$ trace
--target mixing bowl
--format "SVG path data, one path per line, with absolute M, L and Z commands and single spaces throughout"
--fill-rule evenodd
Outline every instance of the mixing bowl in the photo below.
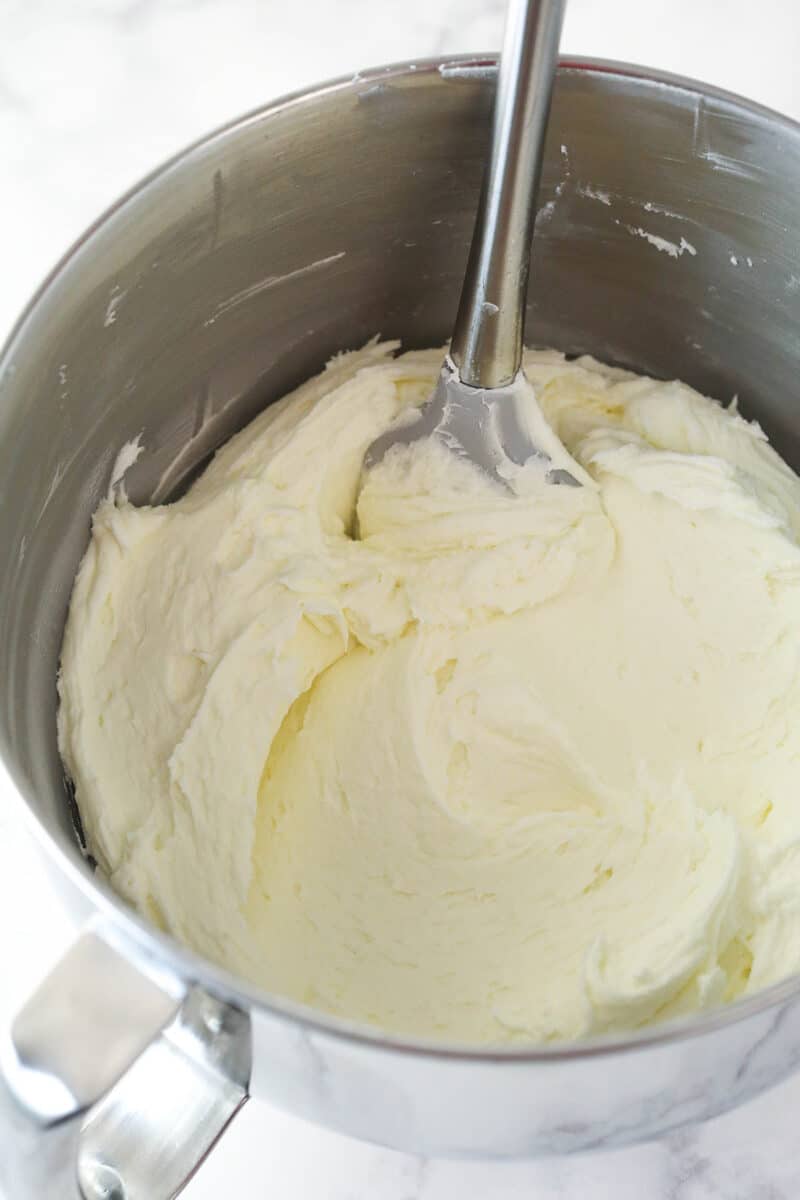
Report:
M 0 742 L 14 797 L 38 840 L 60 895 L 84 930 L 2 1039 L 0 1093 L 0 1176 L 12 1197 L 162 1197 L 175 1194 L 246 1097 L 266 1096 L 298 1114 L 359 1137 L 430 1155 L 526 1156 L 621 1144 L 716 1114 L 786 1076 L 800 1059 L 800 980 L 794 978 L 726 1009 L 620 1037 L 575 1045 L 510 1050 L 422 1044 L 344 1023 L 249 986 L 161 934 L 111 892 L 83 855 L 55 741 L 56 672 L 67 601 L 95 508 L 123 446 L 138 438 L 145 450 L 124 479 L 134 501 L 161 500 L 180 491 L 225 438 L 343 348 L 357 347 L 378 332 L 412 346 L 441 344 L 452 325 L 482 170 L 494 80 L 492 58 L 409 64 L 362 73 L 273 104 L 200 142 L 147 179 L 90 230 L 47 280 L 14 331 L 0 362 Z M 526 341 L 594 355 L 661 377 L 679 377 L 757 418 L 789 462 L 800 463 L 800 207 L 800 128 L 780 116 L 695 83 L 605 63 L 566 61 L 558 74 L 537 228 Z

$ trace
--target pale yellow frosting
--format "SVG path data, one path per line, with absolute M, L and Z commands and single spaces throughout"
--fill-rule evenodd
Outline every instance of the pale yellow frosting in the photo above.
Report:
M 583 488 L 553 487 L 523 470 L 512 495 L 436 446 L 391 455 L 370 474 L 356 506 L 363 455 L 372 440 L 431 390 L 442 351 L 393 355 L 394 345 L 376 345 L 336 359 L 325 372 L 264 413 L 222 449 L 186 497 L 167 507 L 135 508 L 122 498 L 101 503 L 75 587 L 63 648 L 59 734 L 91 850 L 119 893 L 195 949 L 274 992 L 401 1033 L 480 1042 L 547 1041 L 627 1028 L 750 992 L 800 969 L 800 483 L 753 424 L 679 383 L 660 383 L 552 352 L 528 352 L 524 363 L 546 418 L 575 461 Z

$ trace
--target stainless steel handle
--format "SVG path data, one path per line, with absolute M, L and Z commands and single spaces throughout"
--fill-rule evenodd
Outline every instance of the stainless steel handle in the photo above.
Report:
M 464 383 L 474 387 L 495 388 L 511 383 L 520 368 L 531 245 L 541 163 L 566 0 L 510 0 L 497 80 L 491 152 L 485 178 L 451 346 L 451 356 Z
M 0 1043 L 0 1195 L 10 1200 L 166 1200 L 178 1194 L 247 1097 L 250 1066 L 250 1025 L 247 1016 L 200 991 L 159 975 L 152 963 L 139 968 L 95 931 L 84 933 L 20 1011 Z

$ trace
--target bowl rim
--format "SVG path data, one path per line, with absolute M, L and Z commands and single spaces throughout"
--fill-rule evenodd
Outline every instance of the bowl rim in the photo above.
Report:
M 8 796 L 45 856 L 96 911 L 83 927 L 95 928 L 136 966 L 163 982 L 177 980 L 186 986 L 199 986 L 240 1009 L 257 1012 L 310 1034 L 387 1054 L 474 1063 L 543 1064 L 625 1054 L 722 1031 L 800 997 L 800 973 L 754 993 L 709 1011 L 676 1017 L 653 1026 L 559 1043 L 480 1044 L 439 1041 L 383 1031 L 378 1027 L 342 1018 L 257 987 L 187 947 L 146 920 L 111 889 L 100 873 L 77 861 L 34 811 L 26 798 L 27 784 L 4 759 L 0 762 L 0 796 Z M 22 311 L 0 349 L 0 381 L 13 360 L 14 350 L 50 289 L 76 257 L 115 216 L 158 181 L 230 135 L 294 107 L 317 101 L 336 92 L 364 90 L 392 80 L 422 79 L 437 74 L 443 79 L 492 78 L 496 72 L 497 53 L 429 57 L 384 65 L 328 80 L 284 95 L 227 122 L 178 151 L 129 188 L 85 229 L 47 274 Z M 732 92 L 685 77 L 639 65 L 589 57 L 561 56 L 558 75 L 577 73 L 621 78 L 649 87 L 715 100 L 800 137 L 800 122 Z

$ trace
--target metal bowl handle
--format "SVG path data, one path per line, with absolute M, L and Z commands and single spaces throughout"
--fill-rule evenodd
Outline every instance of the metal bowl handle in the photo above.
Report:
M 94 927 L 82 934 L 24 1006 L 0 1041 L 0 1195 L 17 1200 L 168 1200 L 179 1193 L 247 1098 L 251 1056 L 249 1018 L 239 1010 L 160 972 L 156 964 L 135 965 Z

